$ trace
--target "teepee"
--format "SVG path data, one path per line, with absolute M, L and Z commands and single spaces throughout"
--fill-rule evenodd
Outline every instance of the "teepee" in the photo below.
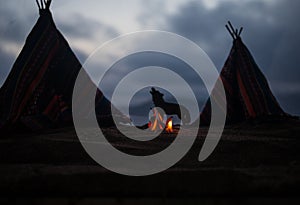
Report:
M 229 21 L 226 27 L 233 39 L 233 46 L 222 70 L 221 69 L 220 79 L 223 83 L 226 95 L 227 105 L 227 112 L 226 123 L 231 124 L 241 122 L 246 120 L 253 119 L 260 117 L 277 116 L 285 116 L 287 115 L 282 109 L 272 93 L 272 92 L 264 75 L 256 63 L 250 52 L 243 42 L 240 36 L 242 32 L 243 28 L 238 30 L 233 28 L 232 24 Z M 210 123 L 211 115 L 211 104 L 209 98 L 200 116 L 201 124 L 205 125 Z M 218 91 L 215 87 L 212 92 L 213 96 L 218 96 Z M 217 97 L 216 97 L 216 99 L 222 99 Z
M 23 48 L 15 62 L 7 79 L 0 90 L 0 130 L 10 130 L 21 127 L 31 130 L 42 130 L 44 129 L 72 125 L 72 93 L 76 78 L 82 66 L 74 54 L 66 40 L 56 27 L 50 11 L 51 0 L 40 0 L 40 2 L 36 1 L 39 8 L 39 18 L 29 35 Z M 96 96 L 96 111 L 99 123 L 105 126 L 113 125 L 111 114 L 111 103 L 105 98 L 99 89 Z M 92 82 L 84 87 L 87 89 L 81 94 L 84 101 L 84 93 L 89 91 L 94 84 Z

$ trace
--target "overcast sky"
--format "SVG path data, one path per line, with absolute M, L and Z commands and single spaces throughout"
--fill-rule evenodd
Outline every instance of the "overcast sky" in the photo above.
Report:
M 82 63 L 84 62 L 94 49 L 106 41 L 123 34 L 140 30 L 151 29 L 174 32 L 193 41 L 205 50 L 220 71 L 226 59 L 232 44 L 232 40 L 224 26 L 228 19 L 232 21 L 236 27 L 244 26 L 242 38 L 252 53 L 256 61 L 267 78 L 276 97 L 286 112 L 300 115 L 300 80 L 300 71 L 298 67 L 300 63 L 299 49 L 300 45 L 300 26 L 299 22 L 300 16 L 300 1 L 292 0 L 126 0 L 63 0 L 54 0 L 51 9 L 57 26 L 68 41 L 71 47 Z M 0 86 L 2 85 L 23 45 L 28 34 L 38 18 L 38 10 L 34 0 L 11 0 L 9 1 L 0 1 Z

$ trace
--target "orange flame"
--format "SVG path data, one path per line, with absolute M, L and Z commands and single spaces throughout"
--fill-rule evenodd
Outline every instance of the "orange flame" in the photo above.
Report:
M 153 109 L 153 116 L 154 120 L 152 124 L 151 120 L 148 124 L 148 128 L 149 127 L 151 131 L 155 131 L 162 130 L 165 128 L 165 130 L 169 133 L 173 132 L 173 125 L 172 118 L 170 118 L 164 123 L 163 117 L 161 115 L 156 109 Z
M 150 121 L 149 124 L 149 128 L 151 128 L 151 131 L 163 130 L 163 118 L 160 114 L 156 109 L 153 109 L 153 116 L 154 120 L 153 125 Z
M 167 120 L 166 127 L 166 131 L 170 133 L 173 132 L 173 125 L 172 118 L 170 118 Z

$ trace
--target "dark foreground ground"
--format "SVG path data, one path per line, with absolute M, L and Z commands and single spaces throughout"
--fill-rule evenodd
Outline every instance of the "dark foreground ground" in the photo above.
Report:
M 289 120 L 285 121 L 272 121 L 263 123 L 243 124 L 226 128 L 219 144 L 211 156 L 205 162 L 198 162 L 197 159 L 205 136 L 206 128 L 201 128 L 197 139 L 189 153 L 177 164 L 163 173 L 145 177 L 132 177 L 119 175 L 106 170 L 92 160 L 83 149 L 72 129 L 57 130 L 48 134 L 1 136 L 0 143 L 0 204 L 79 204 L 202 204 L 300 204 L 300 122 L 296 120 Z M 157 151 L 171 143 L 174 136 L 165 133 L 157 140 L 149 144 L 132 143 L 124 140 L 112 129 L 107 129 L 113 145 L 126 152 L 138 154 L 147 154 Z

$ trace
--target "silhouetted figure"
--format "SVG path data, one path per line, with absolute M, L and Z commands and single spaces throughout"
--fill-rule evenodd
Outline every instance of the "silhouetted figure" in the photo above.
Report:
M 155 106 L 163 109 L 167 115 L 177 115 L 180 120 L 181 120 L 183 124 L 187 124 L 191 122 L 189 111 L 183 106 L 175 103 L 171 103 L 165 102 L 165 100 L 163 98 L 164 94 L 160 93 L 159 91 L 152 87 L 151 91 L 150 92 L 152 96 L 152 100 Z M 179 109 L 182 109 L 183 116 L 181 116 L 181 110 Z

